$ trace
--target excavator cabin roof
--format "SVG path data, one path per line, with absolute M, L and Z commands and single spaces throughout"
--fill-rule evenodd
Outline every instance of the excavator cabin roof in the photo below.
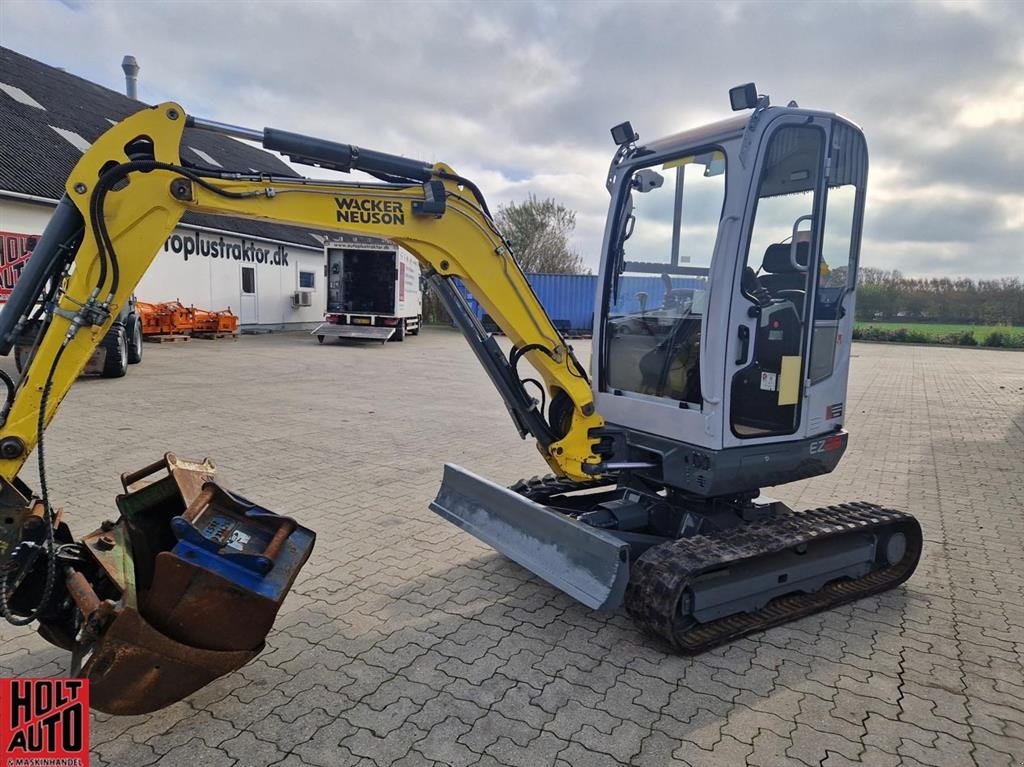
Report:
M 751 112 L 682 131 L 653 141 L 643 145 L 645 149 L 656 153 L 667 150 L 682 144 L 700 144 L 706 141 L 719 140 L 741 135 L 750 119 Z

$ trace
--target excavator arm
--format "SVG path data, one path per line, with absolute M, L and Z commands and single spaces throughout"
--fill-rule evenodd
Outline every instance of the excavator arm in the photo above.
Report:
M 49 320 L 0 430 L 0 478 L 12 482 L 55 411 L 168 236 L 187 211 L 277 222 L 386 238 L 414 253 L 500 392 L 522 436 L 531 433 L 551 468 L 560 475 L 579 480 L 594 475 L 601 460 L 594 450 L 603 421 L 595 412 L 587 374 L 540 304 L 472 184 L 441 163 L 435 166 L 274 130 L 242 133 L 304 161 L 343 170 L 364 168 L 391 181 L 383 184 L 340 183 L 183 167 L 178 153 L 185 125 L 222 127 L 188 117 L 179 105 L 168 103 L 138 112 L 110 129 L 85 153 L 67 180 L 66 195 L 36 250 L 34 268 L 0 324 L 0 348 L 8 352 L 29 309 L 34 306 L 44 278 L 65 283 L 46 309 Z M 516 347 L 509 359 L 468 313 L 450 278 L 460 278 Z M 521 381 L 516 365 L 523 356 L 536 368 L 550 397 L 555 423 L 550 423 Z
M 46 426 L 160 249 L 186 212 L 277 221 L 311 228 L 383 237 L 405 248 L 422 262 L 431 284 L 495 384 L 522 437 L 532 435 L 551 469 L 568 480 L 588 480 L 607 470 L 598 451 L 604 421 L 596 414 L 587 374 L 548 317 L 493 222 L 477 187 L 442 164 L 433 165 L 275 130 L 253 131 L 188 117 L 179 105 L 167 103 L 140 111 L 108 130 L 87 150 L 68 178 L 64 195 L 0 317 L 0 353 L 8 354 L 16 342 L 33 348 L 18 382 L 2 374 L 8 390 L 0 420 L 0 614 L 16 626 L 37 622 L 45 639 L 72 651 L 72 672 L 91 680 L 93 706 L 113 714 L 143 713 L 167 706 L 258 655 L 286 594 L 313 548 L 315 533 L 221 487 L 212 461 L 185 461 L 168 452 L 163 460 L 121 477 L 126 492 L 116 498 L 120 517 L 77 542 L 49 499 L 44 444 Z M 624 592 L 627 566 L 621 542 L 562 518 L 457 467 L 448 466 L 433 510 L 479 535 L 481 528 L 511 542 L 506 552 L 555 583 L 584 583 L 580 598 L 595 606 Z M 363 170 L 384 183 L 343 183 L 184 166 L 178 150 L 187 125 L 256 140 L 301 162 L 344 171 Z M 514 345 L 508 357 L 472 314 L 452 278 L 461 279 Z M 517 367 L 524 356 L 536 370 L 551 406 L 546 415 Z M 39 462 L 40 496 L 36 498 L 18 476 L 33 448 Z M 590 572 L 592 546 L 606 554 L 604 572 Z

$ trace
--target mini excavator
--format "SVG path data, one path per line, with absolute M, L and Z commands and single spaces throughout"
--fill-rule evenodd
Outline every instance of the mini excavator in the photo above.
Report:
M 187 211 L 255 219 L 385 238 L 410 251 L 497 389 L 521 437 L 532 437 L 553 474 L 503 487 L 449 464 L 431 509 L 592 609 L 624 607 L 642 629 L 685 655 L 898 585 L 914 572 L 923 546 L 920 527 L 913 516 L 863 501 L 797 512 L 760 494 L 761 489 L 832 472 L 847 447 L 846 394 L 868 159 L 862 130 L 835 113 L 772 104 L 750 83 L 729 91 L 735 117 L 644 143 L 628 122 L 611 129 L 616 149 L 605 181 L 611 199 L 603 241 L 589 372 L 536 298 L 475 185 L 451 168 L 274 129 L 254 130 L 190 116 L 174 102 L 141 109 L 100 135 L 71 172 L 65 192 L 0 318 L 0 354 L 20 343 L 31 351 L 18 381 L 4 373 L 7 396 L 0 418 L 0 612 L 15 625 L 35 623 L 45 639 L 72 652 L 72 673 L 90 679 L 94 707 L 117 715 L 153 711 L 182 698 L 259 654 L 279 607 L 315 543 L 314 532 L 224 488 L 211 461 L 190 461 L 171 455 L 123 477 L 117 518 L 77 541 L 49 496 L 43 429 L 168 236 Z M 178 154 L 186 127 L 253 141 L 305 165 L 370 174 L 372 183 L 321 180 L 190 166 Z M 507 355 L 471 312 L 455 278 L 470 291 L 513 345 Z M 35 448 L 41 489 L 35 495 L 17 475 Z

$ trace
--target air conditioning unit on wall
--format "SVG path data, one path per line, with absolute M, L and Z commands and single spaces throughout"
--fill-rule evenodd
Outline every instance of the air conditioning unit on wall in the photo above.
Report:
M 312 292 L 308 291 L 296 291 L 293 295 L 293 305 L 297 307 L 307 307 L 312 306 Z

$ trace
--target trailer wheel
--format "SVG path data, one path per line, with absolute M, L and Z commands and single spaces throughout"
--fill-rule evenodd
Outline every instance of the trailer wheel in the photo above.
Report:
M 404 341 L 406 331 L 404 318 L 401 319 L 396 327 L 395 332 L 392 336 L 391 340 L 398 342 Z
M 319 344 L 323 344 L 325 340 L 325 336 L 323 335 L 316 335 L 317 339 L 319 343 Z

